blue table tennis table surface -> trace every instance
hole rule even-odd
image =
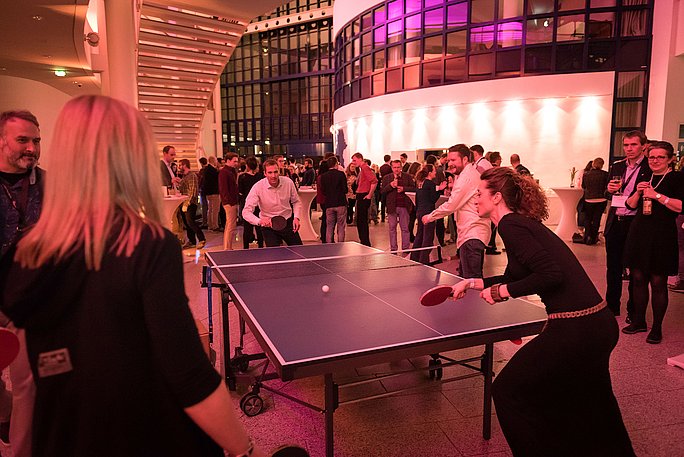
[[[481,299],[478,291],[469,291],[464,299],[430,307],[423,307],[418,300],[425,290],[440,284],[453,284],[463,279],[449,273],[355,243],[342,243],[206,253],[208,261],[214,269],[214,278],[229,288],[236,306],[284,380],[334,372],[338,369],[368,365],[385,361],[434,353],[526,336],[538,333],[546,320],[545,310],[526,301],[513,299],[491,306]],[[321,292],[323,284],[331,287],[328,293]],[[302,262],[288,261],[315,259]]]

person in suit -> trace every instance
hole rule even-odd
[[[621,309],[622,277],[624,266],[624,247],[631,224],[637,211],[629,208],[625,204],[626,198],[635,191],[637,182],[648,181],[652,173],[644,156],[644,151],[647,141],[646,135],[642,132],[634,130],[626,133],[623,137],[623,148],[625,159],[615,162],[609,172],[609,181],[606,188],[611,203],[606,222],[604,233],[606,244],[607,266],[606,278],[607,282],[606,299],[607,305],[616,316],[620,315]],[[631,298],[632,292],[632,284],[631,280],[628,288],[627,313],[626,323],[631,323],[634,309]]]
[[[172,168],[176,155],[175,147],[168,145],[162,149],[163,158],[160,162],[160,169],[162,180],[162,184],[167,187],[177,187],[182,179],[177,177]]]
[[[387,175],[392,173],[391,162],[391,156],[387,154],[383,158],[384,162],[382,166],[381,165],[379,169],[380,181],[382,181],[382,178]],[[386,213],[386,200],[385,195],[381,193],[380,204],[381,202],[381,221],[384,222]]]
[[[390,248],[393,252],[398,250],[397,235],[396,230],[398,222],[402,236],[402,251],[410,250],[409,215],[413,206],[411,201],[405,192],[414,192],[416,189],[415,181],[411,175],[402,171],[402,165],[400,160],[391,161],[392,173],[383,177],[381,184],[381,192],[385,197],[387,205],[388,222],[390,241]]]

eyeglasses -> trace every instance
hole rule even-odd
[[[650,156],[649,155],[648,160],[666,160],[670,158],[666,156],[665,156]]]

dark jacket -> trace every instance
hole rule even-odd
[[[649,180],[652,172],[648,165],[648,161],[646,157],[644,157],[639,164],[639,169],[636,173],[636,179],[634,182]],[[627,165],[626,159],[624,159],[614,163],[608,173],[609,177],[614,176],[624,176],[626,171]],[[608,213],[604,230],[604,235],[609,233],[616,214],[616,208],[611,206]],[[607,197],[610,201],[612,194],[606,192]],[[627,183],[623,183],[624,186]]]
[[[12,185],[0,177],[0,217],[0,256],[6,252],[10,245],[16,241],[24,230],[37,222],[40,215],[42,204],[45,172],[38,167],[34,167],[30,173],[26,173],[24,178]],[[23,219],[20,213],[23,189],[26,185],[28,179],[26,203],[26,208],[23,212]],[[12,204],[12,200],[19,203],[18,207]]]
[[[203,195],[215,195],[219,194],[218,177],[219,172],[216,168],[209,164],[205,169],[203,177],[202,190]]]
[[[312,186],[316,181],[316,173],[314,169],[312,168],[307,168],[304,172],[301,179],[300,184],[300,186]]]
[[[397,189],[390,185],[394,179],[394,173],[387,175],[382,178],[381,189],[382,194],[386,195],[387,212],[391,214],[396,213],[396,206],[403,206],[411,210],[413,205],[410,199],[405,194],[405,192],[414,192],[416,189],[416,185],[412,176],[407,173],[402,172],[398,180],[398,185],[403,187],[404,193],[400,197],[397,190]],[[397,198],[403,198],[405,205],[397,205]]]
[[[325,198],[325,206],[328,208],[338,207],[347,205],[346,195],[348,191],[346,175],[342,171],[335,169],[331,169],[319,176],[321,189]]]
[[[237,171],[234,167],[228,166],[224,166],[219,172],[218,176],[219,192],[222,205],[237,205],[239,201],[239,195],[237,179]]]
[[[168,187],[172,185],[172,177],[170,173],[164,160],[160,160],[160,170],[162,181],[162,185],[166,186]]]
[[[605,193],[608,182],[609,173],[603,170],[593,168],[590,170],[585,172],[582,178],[582,187],[584,190],[584,200],[605,198]]]

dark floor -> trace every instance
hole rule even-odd
[[[482,440],[482,381],[480,377],[454,383],[433,385],[426,390],[404,393],[397,396],[340,406],[335,415],[335,456],[341,456],[510,456],[510,451],[494,416],[492,439]],[[670,309],[664,324],[664,340],[659,346],[645,343],[646,334],[622,335],[610,361],[614,390],[620,404],[624,420],[638,456],[684,456],[684,370],[667,365],[666,358],[684,353],[684,294],[670,293]],[[324,422],[321,414],[263,391],[266,407],[259,416],[242,418],[256,441],[267,450],[284,443],[302,444],[313,456],[324,456]],[[595,246],[570,245],[600,291],[605,292],[605,251],[603,243]],[[368,393],[382,393],[417,381],[429,386],[425,372],[416,372],[402,377],[370,383],[341,394],[342,399],[354,398]],[[186,284],[193,311],[198,319],[207,321],[206,292],[199,287],[201,261],[197,266],[188,256]],[[357,369],[336,375],[336,380],[365,379],[380,373],[413,366],[426,366],[428,357]],[[276,381],[289,393],[321,405],[323,401],[323,378],[315,377],[283,384]],[[518,348],[509,342],[495,344],[495,371],[502,368]],[[389,249],[387,224],[371,225],[371,238],[374,246],[381,249]],[[502,271],[506,263],[506,253],[498,256],[487,256],[485,263],[486,274],[495,274]],[[212,233],[206,249],[220,249],[220,236]],[[458,351],[453,355],[480,355],[482,347]],[[347,227],[347,241],[358,241],[356,227]],[[456,261],[446,261],[438,267],[455,273]],[[246,335],[247,347],[257,351],[258,347],[250,333]],[[458,375],[461,368],[445,368],[445,376]],[[445,252],[453,255],[456,247],[448,245]],[[237,405],[244,386],[234,397]],[[314,225],[318,227],[318,214],[314,213]],[[618,317],[619,326],[624,326],[624,317]],[[214,348],[220,353],[218,337]],[[536,297],[529,297],[532,302],[540,302]],[[217,293],[213,302],[219,303]]]

